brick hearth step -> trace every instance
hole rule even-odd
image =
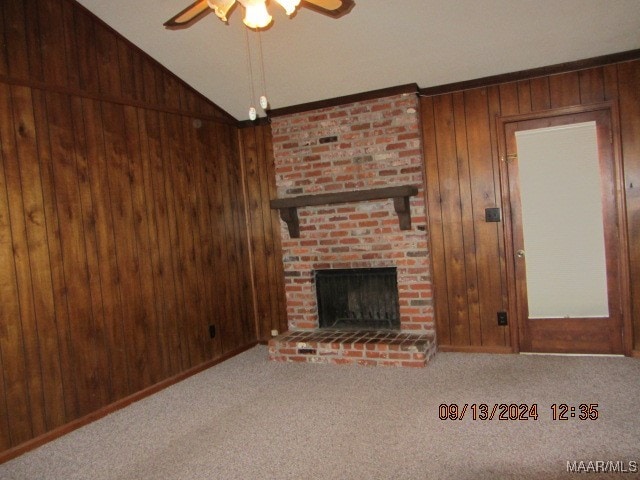
[[[356,330],[352,331],[329,329],[290,331],[269,340],[269,359],[274,361],[289,362],[301,362],[362,365],[369,366],[389,366],[424,367],[437,351],[434,335],[379,330],[375,331]]]

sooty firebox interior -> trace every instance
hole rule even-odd
[[[396,268],[382,268],[342,269],[315,270],[315,279],[318,304],[319,328],[326,328],[376,330],[381,329],[400,330],[400,322]]]

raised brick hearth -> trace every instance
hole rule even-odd
[[[369,366],[389,366],[424,367],[437,351],[433,336],[384,331],[343,331],[331,329],[289,332],[269,341],[269,355],[272,360],[279,361],[344,364],[351,364]]]
[[[397,205],[393,198],[297,207],[299,237],[292,235],[285,221],[281,222],[285,287],[289,332],[270,341],[270,357],[275,360],[351,363],[370,365],[423,365],[435,352],[435,333],[425,211],[422,145],[418,117],[419,104],[416,94],[401,94],[395,96],[278,117],[272,120],[273,142],[277,191],[280,199],[319,194],[360,191],[395,186],[417,187],[418,193],[409,197],[411,224],[400,226]],[[400,321],[400,331],[368,332],[340,332],[319,330],[314,271],[318,270],[339,269],[382,268],[396,267]]]

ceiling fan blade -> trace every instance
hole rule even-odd
[[[325,14],[335,18],[337,18],[349,12],[355,4],[354,0],[304,0],[300,3],[306,7],[317,12]]]
[[[179,27],[184,26],[194,21],[209,10],[210,10],[207,0],[198,0],[164,23],[164,27]]]

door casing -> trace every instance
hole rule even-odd
[[[503,228],[505,243],[506,268],[509,316],[510,320],[510,339],[513,352],[520,352],[524,318],[520,318],[520,307],[518,303],[515,262],[516,254],[514,239],[508,171],[507,140],[505,133],[505,126],[510,123],[558,117],[597,111],[606,111],[611,119],[611,127],[614,170],[613,177],[615,195],[617,232],[619,252],[617,270],[619,286],[619,299],[622,318],[622,345],[623,353],[628,356],[633,353],[629,269],[629,253],[626,216],[626,204],[624,194],[624,181],[619,136],[619,116],[617,102],[605,102],[590,105],[554,109],[525,114],[496,117],[496,124],[500,170],[500,181],[503,216]]]

